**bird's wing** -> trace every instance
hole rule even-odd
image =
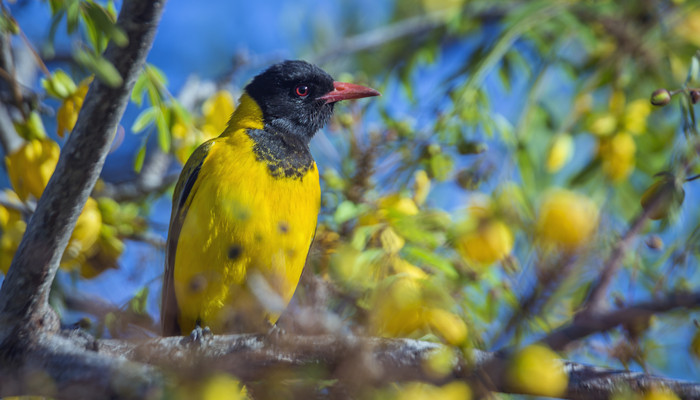
[[[172,211],[166,247],[164,275],[162,293],[161,326],[163,336],[172,336],[182,334],[179,325],[179,310],[173,284],[175,255],[182,226],[193,197],[196,193],[195,184],[200,174],[200,170],[214,142],[215,139],[204,143],[195,150],[184,166],[177,183],[173,194]]]

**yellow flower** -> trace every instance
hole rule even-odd
[[[426,322],[431,329],[444,339],[446,343],[457,346],[462,344],[467,338],[468,329],[466,323],[457,315],[448,311],[438,308],[433,308],[426,310],[425,315]]]
[[[678,396],[673,392],[666,388],[655,388],[647,392],[646,392],[642,398],[642,400],[680,400]]]
[[[691,341],[690,347],[690,351],[693,356],[698,359],[700,359],[700,329],[697,329]]]
[[[12,260],[26,229],[26,224],[22,217],[20,212],[16,210],[2,206],[0,206],[0,271],[6,274],[9,269]],[[8,190],[7,193],[9,198],[13,198],[17,196]],[[19,202],[19,197],[15,199]]]
[[[514,244],[514,239],[512,233],[505,223],[497,219],[491,217],[479,218],[475,228],[460,235],[456,240],[456,250],[469,262],[480,264],[486,266],[502,259],[510,253]]]
[[[610,113],[603,113],[594,115],[589,123],[589,130],[594,134],[598,136],[608,136],[615,132],[618,122],[618,120],[616,116]]]
[[[414,194],[413,199],[416,205],[422,205],[425,201],[430,191],[431,186],[431,182],[429,177],[427,173],[423,170],[417,170],[414,175],[415,182],[414,185]]]
[[[386,336],[399,337],[407,335],[423,327],[423,301],[420,280],[404,277],[400,277],[394,281],[384,290],[378,290],[375,295],[370,321],[375,333]]]
[[[57,143],[48,138],[31,140],[27,142],[21,147],[9,155],[5,157],[5,161],[9,177],[13,187],[20,199],[24,201],[31,195],[38,199],[41,195],[55,169],[59,157],[60,149]]]
[[[434,295],[427,292],[425,287],[427,283],[420,275],[405,275],[392,277],[386,285],[375,290],[371,303],[370,325],[374,334],[390,337],[401,337],[426,333],[431,331],[443,338],[446,343],[453,345],[463,344],[467,337],[468,329],[466,323],[457,315],[441,308]]]
[[[96,201],[92,198],[88,198],[84,207],[77,221],[69,242],[62,258],[61,267],[67,270],[72,270],[78,268],[83,261],[86,253],[95,243],[99,236],[102,223],[102,218]]]
[[[546,168],[548,172],[552,173],[561,169],[571,158],[574,148],[572,136],[566,133],[564,134],[558,134],[552,138],[546,160]]]
[[[63,137],[66,131],[71,132],[76,124],[78,116],[82,106],[90,84],[92,80],[91,76],[80,83],[74,93],[64,98],[61,105],[57,111],[57,133],[59,137]]]
[[[213,400],[245,400],[249,398],[245,387],[234,377],[224,373],[218,373],[202,381],[191,383],[187,382],[179,386],[175,394],[174,398],[178,400],[190,399]]]
[[[201,133],[197,131],[190,126],[184,121],[176,116],[171,127],[171,132],[173,139],[175,151],[174,152],[177,159],[183,166],[192,153],[203,140]]]
[[[598,209],[590,199],[570,191],[562,190],[557,190],[547,194],[540,207],[537,223],[537,232],[539,237],[544,243],[571,251],[583,246],[592,238],[598,223]]]
[[[401,258],[397,256],[389,258],[394,273],[398,274],[402,274],[410,278],[415,279],[424,279],[428,278],[428,274],[420,268]]]
[[[217,92],[203,104],[203,108],[204,123],[201,128],[205,136],[203,140],[207,140],[221,134],[227,126],[229,119],[235,108],[235,103],[233,97],[229,91],[222,90]]]
[[[641,134],[646,132],[647,128],[647,121],[648,117],[651,112],[651,105],[648,99],[637,99],[628,104],[624,111],[622,125],[622,130],[634,134]]]
[[[507,378],[510,385],[519,392],[538,396],[555,397],[561,397],[566,391],[568,383],[568,376],[564,368],[564,364],[553,351],[546,347],[541,345],[531,345],[521,350],[512,358],[507,369]]]
[[[385,214],[392,215],[414,215],[418,214],[419,210],[415,202],[410,198],[401,196],[400,194],[396,193],[382,198],[378,202],[378,206]]]
[[[472,396],[471,390],[467,384],[463,382],[455,381],[442,386],[438,386],[422,383],[409,383],[404,385],[399,391],[396,400],[431,400],[435,399],[446,400],[471,400]]]
[[[610,138],[600,139],[598,152],[601,159],[603,172],[614,182],[618,182],[628,177],[634,169],[636,146],[632,135],[625,132],[617,134]]]
[[[390,254],[396,254],[402,249],[405,244],[405,239],[398,234],[392,227],[388,226],[382,230],[379,236],[380,242],[382,247],[385,251]]]

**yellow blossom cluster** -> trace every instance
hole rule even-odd
[[[203,103],[201,110],[201,118],[193,125],[176,116],[171,128],[175,155],[180,162],[184,164],[195,149],[202,143],[221,134],[226,128],[231,115],[235,108],[235,102],[232,94],[225,90],[219,90]]]

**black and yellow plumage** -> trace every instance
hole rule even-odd
[[[335,101],[379,95],[376,91],[362,86],[332,81],[332,77],[318,67],[302,61],[285,61],[271,67],[256,77],[245,89],[225,131],[218,137],[202,144],[190,157],[183,169],[175,189],[167,244],[161,320],[164,335],[186,334],[197,326],[209,326],[215,333],[264,331],[274,324],[296,289],[314,235],[320,204],[320,188],[317,168],[307,145],[315,133],[329,121]]]

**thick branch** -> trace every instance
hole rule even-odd
[[[95,342],[84,336],[74,334],[68,337],[45,335],[25,355],[20,369],[6,364],[0,365],[0,396],[33,394],[69,399],[124,399],[143,398],[164,391],[164,381],[156,368],[193,380],[218,370],[231,373],[245,382],[287,379],[305,379],[313,369],[313,379],[337,379],[341,385],[352,390],[398,382],[418,381],[439,384],[457,380],[469,382],[476,391],[518,392],[505,379],[508,361],[505,357],[477,350],[467,351],[467,359],[456,355],[452,369],[439,374],[426,368],[427,362],[441,348],[440,344],[408,339],[393,339],[345,336],[239,335],[216,336],[195,344],[185,337],[155,338],[141,341],[103,340]],[[615,392],[628,388],[641,392],[652,388],[667,387],[683,399],[700,399],[700,384],[673,380],[635,372],[610,370],[565,361],[564,368],[569,376],[569,384],[564,398],[575,399],[608,398]]]
[[[74,130],[63,149],[56,169],[30,220],[25,234],[0,291],[0,345],[7,351],[23,338],[35,336],[47,322],[43,319],[48,312],[47,300],[50,287],[75,223],[100,173],[119,121],[127,104],[129,94],[151,46],[165,0],[147,1],[130,0],[124,2],[117,22],[127,34],[130,43],[122,49],[110,43],[104,57],[113,64],[123,79],[123,84],[115,89],[96,80],[90,87]]]
[[[347,384],[362,386],[379,386],[392,382],[419,381],[440,384],[456,379],[468,381],[475,385],[483,385],[485,389],[500,392],[514,392],[503,377],[509,361],[493,353],[473,350],[469,353],[470,361],[458,357],[449,373],[438,375],[425,368],[426,362],[442,345],[416,340],[361,337],[299,336],[226,335],[216,336],[200,345],[191,345],[186,338],[174,337],[150,339],[139,343],[111,340],[99,341],[98,352],[124,356],[130,360],[163,367],[188,376],[202,370],[202,365],[231,373],[245,381],[262,380],[282,371],[303,373],[308,366],[317,372],[326,370],[328,378],[337,379]],[[570,378],[566,399],[610,398],[610,394],[628,387],[641,391],[657,386],[667,386],[683,399],[700,398],[700,384],[679,382],[646,374],[612,370],[565,362],[565,368]]]
[[[60,399],[132,399],[161,398],[158,394],[163,388],[163,377],[154,367],[129,361],[121,357],[116,357],[102,354],[77,346],[75,341],[56,335],[43,335],[24,356],[25,361],[21,367],[7,364],[0,364],[0,396],[37,395]]]

